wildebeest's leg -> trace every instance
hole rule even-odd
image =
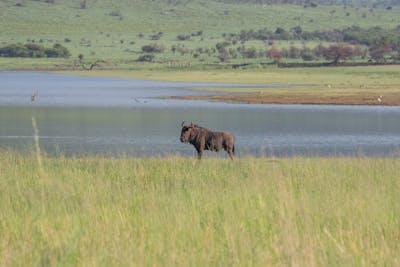
[[[197,150],[198,154],[198,159],[201,160],[202,158],[203,150],[201,149],[199,149]]]
[[[232,150],[229,150],[228,153],[231,160],[233,160],[234,152],[233,154]]]
[[[196,148],[198,152],[198,159],[200,160],[202,159],[202,155],[205,148],[205,138],[203,137],[199,142],[198,146]]]
[[[226,150],[228,154],[231,159],[232,160],[233,160],[235,153],[234,154],[235,149],[233,145],[233,147],[228,146]]]
[[[196,146],[195,147],[198,154],[198,159],[201,160],[202,159],[202,155],[203,151],[200,147]]]

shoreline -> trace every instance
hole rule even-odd
[[[380,95],[361,95],[325,96],[292,94],[294,95],[275,94],[265,95],[255,93],[251,94],[237,94],[215,95],[205,95],[183,96],[172,96],[171,99],[192,100],[202,100],[228,102],[250,104],[271,104],[294,105],[347,105],[362,106],[360,105],[369,106],[400,106],[400,93],[396,94],[388,95],[384,97],[380,97]]]
[[[280,88],[196,88],[196,90],[211,91],[208,95],[168,96],[173,99],[194,100],[200,100],[254,104],[319,105],[355,105],[378,106],[400,106],[400,80],[391,74],[400,70],[399,66],[370,66],[372,67],[337,68],[333,69],[321,68],[316,68],[311,72],[308,68],[288,69],[283,69],[247,70],[213,70],[187,70],[183,71],[169,70],[126,70],[122,69],[85,71],[75,70],[63,70],[55,68],[40,69],[1,70],[16,72],[44,72],[92,77],[103,77],[137,79],[172,82],[197,82],[249,84],[283,84]],[[286,87],[292,84],[298,84],[303,86]],[[388,76],[391,79],[385,80]]]

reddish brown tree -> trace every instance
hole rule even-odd
[[[328,60],[333,60],[333,64],[338,64],[339,60],[344,60],[350,58],[354,56],[354,50],[352,46],[347,44],[341,43],[337,43],[339,44],[334,44],[329,46],[325,51],[323,57]]]
[[[282,53],[276,48],[275,47],[271,47],[267,52],[268,57],[274,61],[275,63],[279,63],[282,57]]]

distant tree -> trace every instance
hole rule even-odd
[[[80,8],[82,9],[86,9],[87,7],[87,0],[80,0]]]
[[[294,35],[298,38],[300,37],[303,31],[301,27],[299,26],[295,26],[297,27],[294,27],[291,29]]]
[[[294,46],[291,46],[288,51],[288,53],[287,57],[290,58],[300,58],[301,56],[301,50],[298,48]]]
[[[150,39],[153,40],[160,40],[163,34],[163,32],[160,32],[150,35]]]
[[[44,50],[47,57],[62,57],[67,58],[71,56],[71,54],[68,49],[60,44],[56,43],[57,44],[54,44],[52,48]]]
[[[282,34],[286,33],[285,29],[284,29],[280,27],[278,27],[277,29],[276,27],[275,34]]]
[[[386,63],[386,60],[385,55],[391,53],[392,51],[392,50],[389,44],[382,44],[378,45],[375,45],[370,47],[369,49],[369,53],[372,59],[376,62]]]
[[[191,38],[192,36],[188,34],[180,34],[177,36],[177,40],[180,41],[186,41],[191,40]]]
[[[164,52],[164,47],[160,45],[156,44],[148,44],[150,45],[146,45],[142,46],[142,51],[146,53],[160,53]]]
[[[268,57],[274,61],[275,63],[279,63],[282,57],[282,53],[276,48],[275,47],[271,47],[267,52]]]
[[[255,47],[251,47],[245,48],[247,47],[242,47],[241,51],[240,52],[242,56],[242,57],[247,58],[256,58],[260,55],[259,54],[256,48]]]
[[[304,47],[301,51],[301,58],[305,61],[311,61],[315,59],[315,54],[313,50],[307,47]]]
[[[196,37],[201,36],[203,35],[203,31],[201,29],[200,31],[194,32],[191,33],[191,36],[195,37],[198,36]]]
[[[327,48],[320,43],[320,44],[313,49],[313,52],[316,58],[322,58],[324,55]]]
[[[290,34],[284,29],[280,27],[278,27],[275,31],[275,33],[273,37],[275,39],[285,40],[289,40],[290,38]],[[261,38],[263,39],[266,37]]]
[[[155,57],[153,54],[147,54],[140,56],[137,60],[137,61],[142,62],[153,62]]]
[[[228,50],[224,49],[220,50],[219,51],[218,58],[221,62],[225,62],[229,60],[231,57],[231,56]]]
[[[218,43],[216,45],[216,49],[220,52],[221,52],[225,50],[226,50],[227,47],[230,46],[230,43],[225,41],[224,42]]]
[[[337,43],[339,44],[334,44],[330,46],[325,50],[324,57],[325,59],[334,61],[333,62],[333,64],[338,64],[339,60],[344,60],[350,58],[354,56],[354,52],[353,47],[347,44],[341,43]]]

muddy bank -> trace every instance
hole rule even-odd
[[[177,99],[204,100],[216,101],[235,102],[253,104],[304,104],[327,105],[377,105],[396,106],[400,106],[400,92],[398,93],[394,93],[386,94],[383,96],[375,94],[365,94],[343,95],[318,95],[296,94],[237,94],[215,95],[191,96],[177,96],[171,97]]]

